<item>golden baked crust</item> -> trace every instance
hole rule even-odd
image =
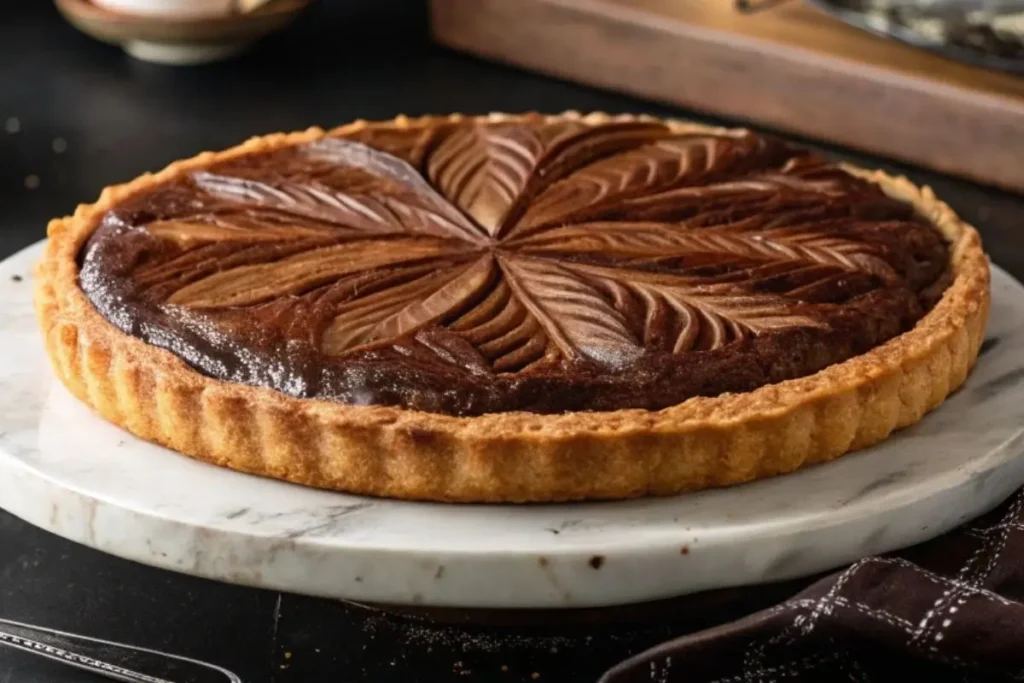
[[[521,412],[459,417],[384,406],[354,406],[331,401],[295,398],[273,390],[226,382],[199,374],[174,355],[121,332],[98,313],[78,285],[77,255],[103,214],[122,200],[183,172],[233,157],[312,140],[327,134],[321,129],[260,137],[221,153],[204,153],[123,185],[107,188],[95,204],[79,206],[74,215],[49,223],[49,244],[36,272],[35,305],[49,356],[62,383],[103,417],[142,438],[217,465],[312,486],[378,496],[441,501],[555,501],[661,495],[733,484],[783,473],[877,443],[896,429],[916,423],[965,380],[982,342],[989,306],[989,269],[978,234],[929,190],[880,172],[846,169],[879,184],[887,194],[913,206],[949,240],[951,283],[936,306],[909,331],[864,354],[807,377],[769,385],[747,393],[694,398],[660,411],[629,410],[551,415]],[[384,123],[355,122],[332,133],[372,126],[425,126],[440,118],[399,119]],[[692,123],[667,121],[676,131],[723,131]],[[565,113],[594,123],[633,118]],[[513,120],[515,116],[492,114],[489,120]]]

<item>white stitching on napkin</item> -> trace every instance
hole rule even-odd
[[[791,662],[777,661],[786,656],[786,648],[813,631],[821,616],[831,614],[835,608],[849,609],[901,631],[908,636],[908,644],[922,647],[934,661],[965,667],[968,663],[963,658],[938,650],[967,599],[982,599],[1017,608],[1021,605],[984,587],[983,583],[990,577],[1007,546],[1011,531],[1024,531],[1024,523],[1019,521],[1024,507],[1024,490],[1015,497],[1003,519],[990,527],[965,531],[979,542],[955,577],[947,577],[921,567],[905,559],[893,557],[867,558],[856,563],[840,574],[826,594],[817,599],[803,598],[785,602],[767,611],[768,616],[795,610],[792,621],[778,633],[766,640],[751,642],[744,653],[742,674],[716,679],[708,683],[738,683],[775,681],[796,676],[829,663],[836,663],[842,671],[836,672],[855,682],[868,683],[871,679],[848,650],[837,642],[829,655],[810,655]],[[841,593],[858,571],[871,564],[894,565],[913,572],[943,591],[918,622],[848,598]],[[964,683],[973,683],[975,679],[965,674]],[[1014,679],[1024,681],[1024,670]],[[770,653],[774,661],[767,661]]]
[[[951,587],[947,588],[925,615],[910,642],[919,643],[930,635],[932,642],[928,649],[933,652],[937,652],[936,644],[944,639],[946,630],[951,624],[953,620],[951,616],[943,618],[940,623],[937,617],[955,613],[947,610],[965,605],[967,595],[973,595],[985,589],[979,584],[989,577],[1006,546],[1014,522],[1018,520],[1024,503],[1024,497],[1018,495],[1009,508],[1000,525],[1004,527],[998,535],[986,535],[958,573],[957,580],[950,581]],[[984,568],[978,570],[974,567],[986,551],[990,554]]]

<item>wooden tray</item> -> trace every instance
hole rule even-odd
[[[435,38],[443,45],[552,75],[855,148],[1016,191],[1024,191],[1024,78],[969,66],[855,29],[795,1],[752,15],[738,14],[729,0],[432,0],[432,25]]]

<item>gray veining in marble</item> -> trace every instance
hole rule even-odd
[[[0,505],[30,522],[71,539],[133,560],[216,579],[288,591],[366,601],[480,607],[582,607],[649,600],[702,590],[806,575],[929,538],[989,509],[1024,481],[1024,341],[1024,287],[996,269],[990,333],[976,369],[965,387],[922,422],[873,449],[791,475],[738,487],[670,498],[594,504],[519,506],[451,506],[378,500],[308,489],[222,470],[141,441],[95,417],[52,377],[41,348],[30,302],[30,269],[41,248],[37,245],[0,264],[0,478]]]

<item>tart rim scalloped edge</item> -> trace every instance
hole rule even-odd
[[[636,409],[558,414],[515,412],[459,417],[386,406],[355,406],[328,400],[294,398],[271,389],[231,383],[202,375],[171,353],[123,333],[99,314],[78,285],[77,255],[103,214],[123,199],[186,171],[235,157],[370,127],[410,127],[457,120],[513,121],[525,115],[491,114],[480,118],[460,115],[374,122],[358,121],[327,132],[321,129],[259,137],[222,152],[206,152],[130,182],[105,189],[95,204],[79,206],[74,215],[49,222],[47,248],[35,272],[34,301],[48,356],[64,386],[104,418],[146,440],[216,465],[315,487],[391,498],[461,502],[545,502],[664,495],[734,484],[788,472],[878,443],[895,430],[917,422],[964,382],[980,350],[990,303],[989,268],[979,235],[926,187],[919,188],[903,178],[843,165],[845,169],[878,184],[887,195],[910,204],[949,240],[951,281],[938,303],[911,330],[861,355],[802,378],[766,385],[750,392],[693,398],[657,412]],[[677,131],[730,133],[735,131],[671,119],[567,112],[548,119],[578,118],[589,123],[630,120],[659,120]]]

